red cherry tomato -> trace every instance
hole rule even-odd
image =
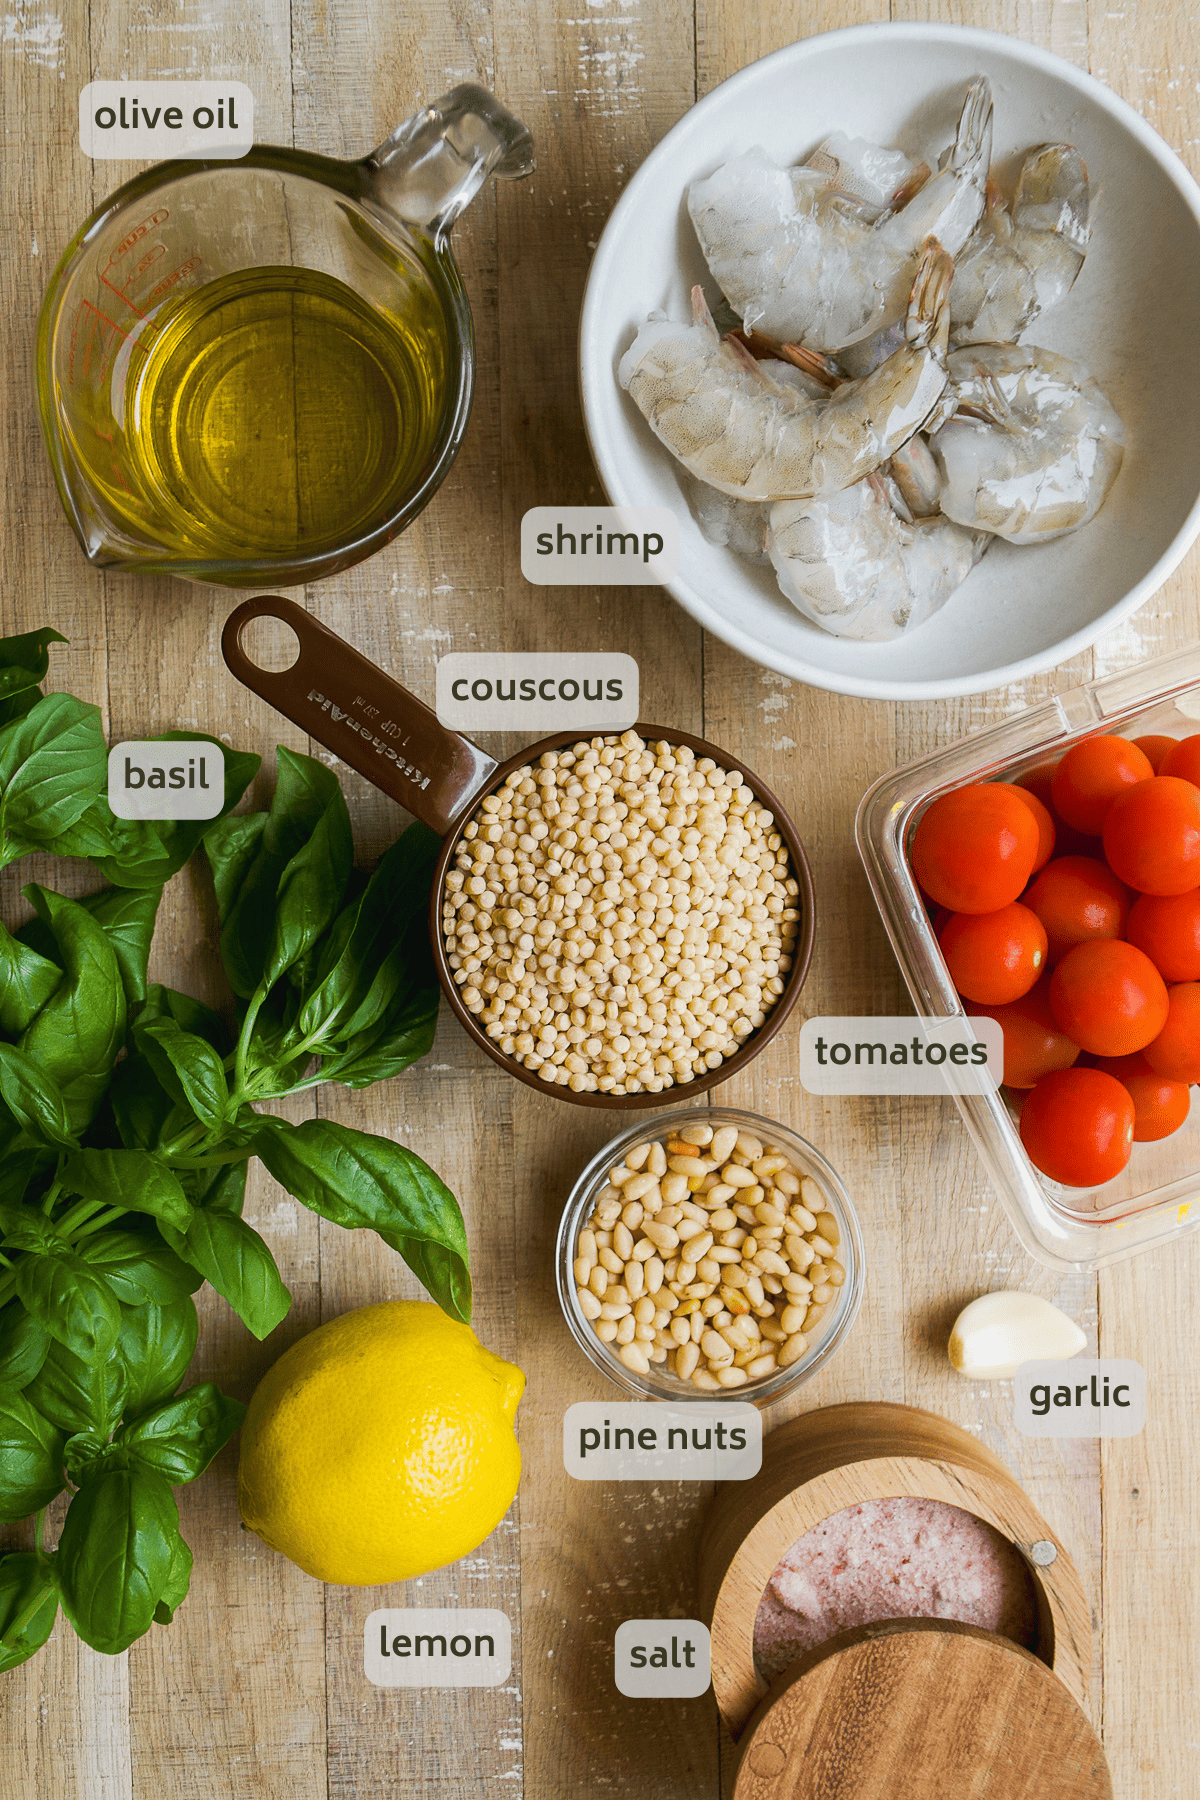
[[[1058,758],[1037,765],[1017,778],[1015,785],[1026,790],[1046,807],[1056,828],[1056,850],[1059,855],[1078,853],[1096,855],[1100,852],[1097,839],[1076,830],[1057,815],[1053,803],[1052,788],[1053,776],[1058,767]]]
[[[1163,773],[1163,761],[1176,747],[1178,740],[1165,735],[1148,735],[1133,739],[1134,744],[1140,749],[1150,762],[1155,774]]]
[[[1155,1072],[1176,1081],[1187,1083],[1200,1082],[1200,983],[1190,982],[1174,985],[1168,991],[1168,1013],[1161,1032],[1145,1048],[1146,1061]]]
[[[1099,858],[1073,855],[1055,858],[1037,877],[1022,898],[1022,903],[1036,913],[1047,933],[1049,961],[1052,967],[1077,943],[1098,939],[1112,939],[1122,936],[1130,910],[1131,896],[1126,888]]]
[[[912,837],[910,856],[915,875],[924,892],[936,902],[958,913],[990,913],[1017,899],[1027,883],[1037,858],[1039,835],[1036,819],[1026,801],[999,784],[985,783],[962,788],[936,798],[922,816]]]
[[[1004,1042],[1003,1081],[1011,1089],[1030,1089],[1043,1075],[1072,1066],[1080,1054],[1079,1048],[1059,1028],[1050,1007],[1048,991],[1049,977],[1044,975],[1028,993],[1009,1005],[994,1006],[972,1003],[968,1010],[972,1016],[983,1015],[996,1020],[1002,1027]]]
[[[1164,775],[1185,779],[1200,787],[1200,734],[1194,734],[1173,743],[1158,772]]]
[[[1035,1167],[1055,1182],[1078,1188],[1098,1186],[1119,1174],[1130,1160],[1135,1124],[1135,1105],[1128,1091],[1111,1076],[1096,1068],[1071,1068],[1044,1076],[1031,1091],[1022,1108],[1019,1130],[1024,1147]]]
[[[1052,975],[1049,992],[1052,1011],[1061,1030],[1082,1048],[1097,1056],[1123,1056],[1141,1050],[1157,1038],[1167,1021],[1168,1001],[1166,986],[1150,959],[1134,946],[1118,940],[1095,940],[1077,945],[1065,955]]]
[[[1190,1109],[1190,1091],[1187,1084],[1158,1074],[1150,1068],[1143,1052],[1128,1057],[1099,1060],[1095,1066],[1119,1081],[1133,1100],[1135,1113],[1134,1142],[1156,1141],[1170,1135],[1185,1123]]]
[[[1032,988],[1045,965],[1047,944],[1046,931],[1037,916],[1026,907],[1016,902],[987,914],[952,914],[938,937],[952,978],[960,995],[979,1002],[1001,1005],[1017,1000]]]
[[[1039,845],[1033,869],[1035,874],[1047,864],[1054,853],[1056,838],[1056,827],[1051,813],[1039,796],[1019,784],[1003,783],[992,784],[1018,796],[1032,811],[1039,830]]]
[[[1143,894],[1170,895],[1184,893],[1200,884],[1200,790],[1184,779],[1159,775],[1137,785],[1114,801],[1104,822],[1103,842],[1106,859],[1118,878]]]
[[[1052,782],[1053,809],[1066,823],[1087,834],[1094,835],[1100,832],[1109,808],[1117,797],[1131,787],[1154,776],[1152,766],[1143,753],[1127,740],[1117,737],[1100,736],[1086,739],[1072,747],[1062,758]]]
[[[1199,888],[1183,894],[1163,896],[1143,895],[1136,900],[1129,914],[1126,929],[1127,939],[1148,955],[1168,983],[1200,981],[1200,892]]]

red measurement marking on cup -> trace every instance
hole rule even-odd
[[[202,257],[196,254],[157,283],[144,298],[149,302],[154,302],[160,299],[175,285],[202,265]]]
[[[168,208],[160,207],[145,219],[133,227],[111,253],[109,260],[99,277],[101,283],[120,298],[139,318],[145,317],[141,310],[116,283],[109,279],[109,274],[153,229],[167,221],[171,215]],[[151,257],[143,260],[139,267],[126,275],[126,283],[135,279],[150,262],[167,253],[165,245],[158,245]]]

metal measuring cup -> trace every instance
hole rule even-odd
[[[580,730],[552,734],[500,764],[468,739],[442,726],[432,711],[294,601],[267,594],[242,603],[230,614],[222,633],[222,651],[229,669],[241,682],[445,839],[432,879],[429,926],[438,979],[454,1013],[468,1034],[506,1072],[541,1092],[584,1106],[632,1109],[677,1104],[682,1094],[703,1092],[742,1070],[779,1031],[798,999],[809,966],[814,936],[814,894],[808,861],[794,823],[769,788],[745,764],[717,746],[685,732],[644,722],[634,727],[643,739],[685,746],[739,776],[771,814],[788,851],[790,871],[799,888],[800,926],[784,988],[761,1026],[716,1070],[661,1091],[620,1095],[576,1091],[547,1081],[499,1048],[464,1005],[443,943],[442,914],[445,885],[460,831],[484,797],[502,787],[507,777],[544,754],[581,741]],[[241,638],[253,621],[267,618],[277,619],[293,630],[299,642],[299,659],[285,671],[271,672],[249,660]]]

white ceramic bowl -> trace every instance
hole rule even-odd
[[[909,699],[969,693],[1021,678],[1069,658],[1124,619],[1167,578],[1200,531],[1200,188],[1165,144],[1132,109],[1076,67],[1016,38],[934,23],[860,26],[804,40],[747,67],[689,110],[632,178],[608,222],[592,263],[581,320],[580,360],[583,407],[595,463],[613,505],[669,505],[680,518],[680,565],[668,590],[702,626],[762,665],[825,689],[870,697]],[[783,162],[799,161],[828,133],[839,128],[922,155],[951,141],[966,84],[979,71],[991,78],[995,97],[994,162],[1010,172],[1020,151],[1044,141],[1072,141],[1086,159],[1091,181],[1093,234],[1087,259],[1072,294],[1033,326],[1026,340],[1077,357],[1099,378],[1124,420],[1129,438],[1122,473],[1097,520],[1072,536],[1031,548],[998,543],[941,611],[909,636],[881,645],[838,639],[808,622],[779,593],[773,576],[706,542],[687,509],[670,459],[615,378],[616,362],[651,309],[690,318],[689,290],[698,280],[716,296],[685,208],[686,186],[735,152],[758,144]]]

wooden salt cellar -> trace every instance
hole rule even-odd
[[[907,1670],[914,1696],[925,1679],[934,1684],[923,1705],[940,1706],[938,1686],[953,1668],[956,1694],[992,1680],[1013,1697],[1013,1727],[1020,1737],[1025,1706],[1037,1695],[1052,1735],[1066,1717],[1092,1733],[1078,1708],[1086,1705],[1091,1666],[1091,1620],[1082,1582],[1063,1546],[1002,1463],[962,1428],[925,1410],[884,1403],[849,1403],[808,1412],[766,1435],[760,1474],[750,1481],[724,1483],[718,1488],[701,1535],[699,1554],[700,1617],[711,1620],[713,1691],[722,1716],[736,1738],[788,1694],[787,1712],[801,1718],[822,1681],[880,1680],[880,1658],[889,1664],[885,1687]],[[836,1659],[821,1645],[784,1671],[768,1691],[753,1667],[755,1617],[769,1578],[785,1551],[816,1524],[849,1506],[892,1497],[918,1497],[949,1503],[981,1518],[1013,1543],[1029,1564],[1037,1599],[1038,1637],[1033,1655],[992,1634],[939,1621],[907,1622],[899,1638],[893,1626],[871,1627],[835,1638]],[[799,1800],[810,1790],[768,1782],[776,1758],[761,1748],[755,1775],[746,1746],[736,1800]],[[1089,1762],[1083,1756],[1084,1786],[1054,1788],[1056,1800],[1104,1800],[1112,1785],[1086,1785]],[[957,1781],[929,1793],[986,1795],[988,1800],[1027,1791],[1019,1786],[976,1787]],[[825,1792],[869,1800],[876,1787],[828,1784]],[[910,1791],[892,1785],[885,1800]],[[862,1711],[862,1695],[855,1693],[853,1708]],[[913,1699],[914,1720],[923,1704]],[[1099,1767],[1108,1780],[1098,1743]]]

